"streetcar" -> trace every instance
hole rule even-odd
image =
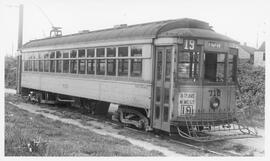
[[[86,30],[82,32],[69,35],[57,35],[46,38],[29,41],[21,49],[23,69],[21,79],[22,94],[27,96],[31,90],[36,93],[39,103],[52,103],[65,102],[88,110],[95,114],[106,114],[111,103],[118,105],[118,110],[113,114],[113,119],[148,131],[164,131],[172,134],[176,133],[185,138],[197,141],[209,141],[233,138],[253,137],[257,136],[256,131],[240,122],[239,110],[236,106],[235,94],[237,85],[237,74],[238,42],[224,35],[215,32],[207,22],[186,18],[181,19],[169,20],[132,25],[121,24],[108,29],[93,31]]]

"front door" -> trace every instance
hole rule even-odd
[[[155,76],[155,88],[154,92],[155,94],[154,99],[155,99],[154,103],[154,107],[153,126],[154,128],[159,129],[166,131],[169,131],[170,129],[169,119],[170,107],[171,79],[171,71],[172,63],[171,65],[172,59],[172,47],[157,47],[156,50],[156,54],[155,67],[156,71]]]

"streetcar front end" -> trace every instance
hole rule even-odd
[[[206,141],[221,140],[231,138],[235,138],[252,137],[257,135],[256,130],[248,126],[245,118],[237,107],[236,102],[237,74],[237,63],[238,51],[236,43],[223,41],[195,39],[186,38],[182,41],[183,43],[178,46],[178,51],[176,54],[176,59],[174,81],[174,90],[173,109],[171,122],[176,128],[180,136],[193,140],[202,141]]]

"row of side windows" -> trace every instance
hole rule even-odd
[[[53,51],[49,53],[38,54],[33,54],[27,57],[23,57],[24,71],[44,72],[61,73],[84,74],[98,75],[121,76],[142,77],[142,46],[132,46],[130,47],[126,46],[124,47],[97,48],[86,49],[82,49],[66,51]]]

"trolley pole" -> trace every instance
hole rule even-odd
[[[18,45],[17,54],[18,52],[17,57],[17,78],[16,76],[17,82],[17,94],[20,94],[21,92],[21,81],[22,65],[22,55],[21,50],[23,39],[23,6],[21,3],[19,6],[19,17],[18,34]]]

